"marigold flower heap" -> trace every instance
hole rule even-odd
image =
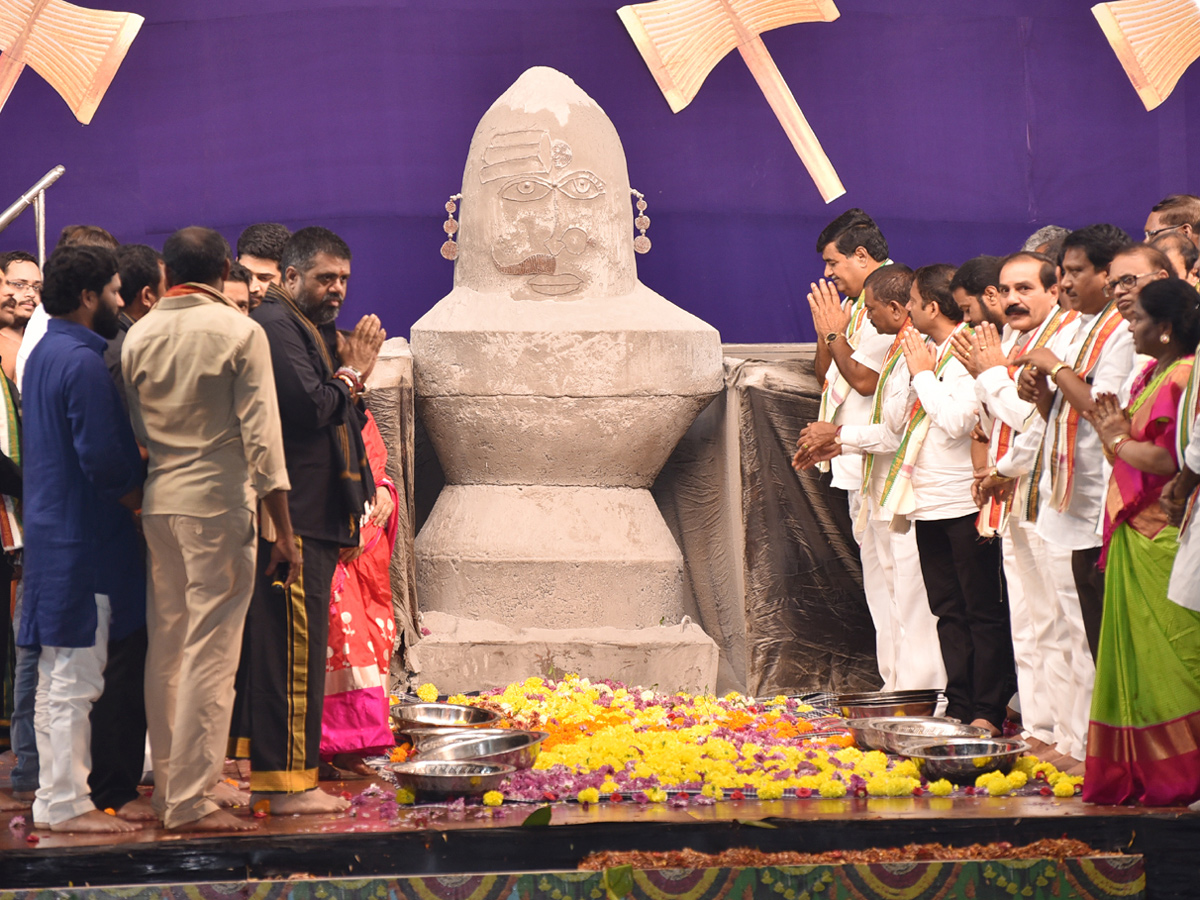
[[[861,755],[847,735],[821,732],[802,716],[813,709],[781,696],[760,705],[736,692],[720,698],[707,695],[665,694],[570,675],[557,682],[535,677],[477,697],[451,696],[450,702],[471,704],[499,711],[516,726],[549,733],[533,769],[515,774],[503,787],[506,800],[539,801],[597,795],[613,801],[666,802],[669,791],[693,793],[695,802],[753,796],[765,799],[782,797],[787,790],[799,795],[844,796],[849,789],[868,788],[881,795],[911,794],[920,783],[912,763],[888,761],[883,753]]]

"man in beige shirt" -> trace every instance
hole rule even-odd
[[[279,579],[290,585],[301,567],[285,496],[289,489],[270,351],[262,328],[237,310],[219,291],[229,271],[227,243],[215,230],[193,227],[176,232],[163,246],[170,291],[129,331],[122,351],[122,369],[135,433],[150,457],[142,511],[150,574],[147,609],[146,705],[156,788],[152,802],[167,828],[180,831],[248,830],[255,825],[221,810],[211,794],[221,775],[231,718],[242,631],[255,580],[255,495],[262,500],[277,529],[270,570],[280,569]]]

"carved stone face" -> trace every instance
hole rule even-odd
[[[486,293],[501,293],[515,300],[566,300],[628,293],[636,282],[631,201],[624,153],[612,123],[597,104],[564,75],[548,68],[529,69],[488,111],[475,132],[464,175],[459,255],[455,283]]]

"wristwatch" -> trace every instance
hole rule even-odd
[[[825,341],[828,345],[832,345],[841,336],[841,332],[830,332],[825,335]]]

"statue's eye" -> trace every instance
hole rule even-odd
[[[506,185],[500,195],[503,199],[523,202],[527,202],[541,199],[547,196],[552,189],[550,185],[540,180],[526,178],[515,180]]]
[[[578,200],[589,200],[599,196],[605,192],[603,182],[596,176],[589,172],[576,172],[559,184],[559,189],[568,197]]]

